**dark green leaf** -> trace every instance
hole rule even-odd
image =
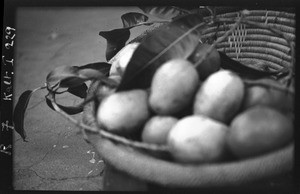
[[[107,43],[106,54],[106,60],[108,61],[114,56],[124,47],[130,36],[130,29],[137,26],[144,25],[151,25],[154,23],[145,23],[148,19],[149,18],[145,15],[140,13],[131,12],[123,15],[121,17],[123,25],[123,28],[111,30],[112,31],[103,31],[99,32],[99,35],[106,39]]]
[[[146,88],[150,86],[152,78],[156,70],[165,62],[171,59],[176,58],[186,58],[193,52],[197,45],[198,45],[201,33],[205,26],[203,22],[202,17],[196,14],[192,14],[181,18],[161,27],[157,30],[153,31],[143,40],[135,51],[125,71],[120,84],[117,90],[119,91],[123,90],[127,90],[135,88]]]
[[[69,88],[68,87],[68,92],[78,97],[82,98],[86,98],[87,94],[87,90],[88,88],[86,84],[84,83],[80,85],[75,87]]]
[[[61,66],[59,67],[58,67],[53,70],[47,75],[46,80],[47,85],[52,86],[60,82],[61,80],[75,78],[78,76],[78,67],[74,66]]]
[[[68,114],[71,115],[77,114],[83,111],[83,107],[81,106],[64,106],[57,104],[60,109],[61,109]],[[51,98],[48,94],[46,97],[45,95],[47,105],[52,109],[55,110],[50,99]]]
[[[155,16],[159,18],[166,19],[171,19],[181,15],[189,14],[190,13],[189,11],[178,7],[172,6],[147,6],[145,7],[143,6],[138,7],[145,13]]]
[[[106,39],[107,43],[106,54],[106,60],[108,61],[124,47],[126,43],[130,36],[130,28],[122,28],[120,29],[116,29],[109,31],[102,31],[98,34],[101,36]]]
[[[78,71],[78,77],[86,81],[88,80],[92,80],[101,79],[107,77],[106,75],[99,71],[94,69],[86,68],[87,69],[82,69]]]
[[[59,86],[62,88],[65,88],[76,87],[82,84],[86,81],[88,80],[86,79],[84,79],[78,76],[73,76],[75,77],[68,77],[64,79],[62,79]]]
[[[85,81],[88,80],[100,80],[105,83],[109,85],[115,85],[115,81],[108,78],[105,74],[98,70],[87,68],[83,69],[80,69],[78,73],[79,74],[79,78],[85,80]]]
[[[24,92],[23,92],[19,98],[14,110],[13,115],[14,128],[17,133],[22,137],[23,141],[26,141],[26,133],[24,129],[24,122],[25,112],[27,108],[28,104],[33,92],[32,90],[28,90]]]
[[[121,17],[123,25],[123,28],[133,27],[137,25],[138,24],[145,22],[148,20],[148,17],[145,15],[141,13],[131,12],[129,13],[123,14]]]
[[[107,76],[109,75],[110,69],[111,68],[111,64],[104,62],[94,62],[96,63],[92,63],[85,65],[77,67],[81,70],[84,69],[92,69],[97,70]]]
[[[48,74],[46,79],[47,83],[48,86],[52,86],[58,83],[59,83],[59,87],[69,88],[70,87],[76,87],[81,85],[86,81],[88,80],[105,79],[109,72],[111,66],[112,65],[104,62],[100,62],[96,63],[91,63],[80,67],[76,66],[63,66],[55,68],[55,69]]]
[[[79,71],[79,75],[87,77],[92,76],[88,74],[90,72],[85,70],[90,69],[99,73],[98,75],[101,76],[108,76],[111,66],[111,64],[103,62],[95,62],[97,63],[92,63],[78,67]],[[68,91],[69,92],[72,94],[81,98],[86,98],[87,92],[88,87],[84,83],[78,86],[69,88]],[[96,73],[94,71],[94,77]],[[82,75],[83,74],[85,75]]]

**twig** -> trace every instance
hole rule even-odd
[[[45,85],[34,89],[32,92],[36,92],[37,90],[46,89],[48,87]]]
[[[210,13],[213,19],[213,21],[216,17],[216,12],[215,7],[207,6],[204,7],[210,12]]]
[[[143,143],[141,142],[136,141],[132,141],[126,138],[116,135],[113,134],[106,131],[102,129],[99,129],[99,133],[101,136],[111,140],[113,140],[119,143],[121,143],[130,146],[143,149],[155,151],[167,151],[169,150],[167,146],[161,146],[154,144]],[[87,128],[89,128],[90,127],[82,123],[82,127]]]

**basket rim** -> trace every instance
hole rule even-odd
[[[293,142],[277,150],[262,155],[241,160],[207,164],[191,165],[187,165],[157,158],[147,153],[129,146],[118,143],[100,136],[99,134],[87,133],[88,138],[92,145],[107,163],[119,170],[128,174],[131,176],[147,182],[169,187],[209,187],[237,185],[248,183],[255,181],[260,180],[290,172],[293,168],[294,156],[294,144]],[[96,121],[93,112],[93,108],[96,102],[91,102],[85,106],[83,117],[90,117],[82,120],[89,125],[95,125]],[[91,86],[89,92],[94,89]],[[88,120],[91,122],[86,122]]]
[[[89,135],[89,138],[92,142],[92,144],[106,162],[113,166],[117,169],[141,180],[169,187],[194,187],[231,186],[249,183],[255,181],[262,180],[286,173],[292,171],[293,167],[293,157],[294,147],[293,143],[283,148],[267,154],[239,161],[209,164],[187,165],[168,161],[156,158],[143,152],[137,151],[130,147],[118,144],[99,136]]]

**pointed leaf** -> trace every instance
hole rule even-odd
[[[68,114],[71,115],[77,114],[83,111],[83,107],[81,106],[64,106],[57,104],[60,109],[61,109]],[[49,96],[45,96],[47,105],[53,110],[55,111],[55,108],[53,106]]]
[[[130,36],[130,28],[123,28],[119,29],[115,29],[110,31],[102,31],[98,34],[101,36],[106,39],[107,43],[106,54],[106,60],[108,61],[120,50],[124,47],[126,43]]]
[[[95,62],[97,63],[92,63],[82,66],[79,67],[79,74],[82,76],[89,76],[89,71],[86,70],[89,69],[96,70],[102,74],[98,76],[98,80],[100,80],[100,76],[102,80],[106,80],[105,77],[108,77],[110,72],[111,67],[112,65],[108,63],[104,62]]]
[[[27,142],[26,137],[26,133],[24,129],[24,121],[25,113],[29,103],[29,101],[33,93],[41,89],[42,89],[46,88],[43,86],[41,87],[39,87],[33,90],[28,90],[22,93],[17,103],[13,112],[13,118],[14,128],[18,134],[22,137],[23,141]]]
[[[78,67],[74,66],[61,66],[59,67],[58,67],[53,70],[47,75],[46,80],[47,85],[52,86],[56,84],[62,80],[65,79],[75,77],[79,76],[78,75]]]
[[[96,63],[92,63],[85,65],[77,67],[80,69],[78,70],[87,69],[91,69],[98,70],[98,71],[103,73],[104,75],[108,76],[110,71],[111,65],[111,64],[104,62],[94,62]]]
[[[83,66],[77,67],[79,66],[64,66],[58,67],[53,70],[48,74],[46,79],[47,85],[52,86],[60,82],[59,87],[66,87],[64,88],[72,87],[76,87],[83,84],[84,82],[88,80],[105,79],[109,72],[111,65],[111,64],[103,62],[98,62],[96,63],[91,63]]]
[[[86,98],[87,94],[87,90],[88,88],[86,84],[84,83],[80,85],[75,87],[69,88],[68,87],[68,92],[78,97],[82,98]]]
[[[160,7],[154,6],[147,6],[145,7],[143,6],[138,7],[145,13],[155,16],[162,19],[171,19],[181,15],[189,14],[189,11],[178,7],[172,6],[158,6]]]
[[[62,88],[69,88],[76,87],[83,84],[84,82],[88,80],[87,78],[83,78],[78,75],[76,76],[68,77],[61,80],[60,83],[59,87]]]
[[[99,70],[95,69],[87,68],[83,68],[78,71],[79,77],[79,79],[88,80],[100,80],[106,84],[110,86],[115,86],[116,84],[114,80],[108,78],[106,74],[107,74],[105,71],[105,74]]]
[[[123,14],[121,17],[122,22],[123,24],[123,28],[133,27],[137,25],[138,24],[145,22],[148,20],[148,17],[145,15],[141,13],[133,12],[128,12],[130,13]]]
[[[120,84],[117,90],[119,91],[131,89],[136,88],[146,88],[150,86],[152,78],[157,68],[167,61],[174,58],[187,58],[194,50],[197,45],[200,38],[200,34],[204,27],[205,26],[203,22],[202,17],[196,14],[192,14],[181,18],[172,22],[165,26],[161,26],[156,30],[151,32],[140,44],[133,54],[131,59],[128,64],[123,76]]]
[[[91,63],[83,66],[78,67],[78,72],[77,70],[78,77],[86,81],[87,80],[96,80],[103,79],[109,75],[110,67],[111,69],[111,64],[104,62],[99,62],[95,63]]]
[[[15,107],[13,115],[14,128],[17,133],[22,137],[23,141],[26,141],[26,133],[24,129],[24,122],[25,112],[27,108],[28,104],[33,92],[32,90],[28,90],[24,92],[23,92],[19,98],[19,99]]]

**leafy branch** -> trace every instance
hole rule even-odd
[[[51,102],[51,97],[55,95],[62,94],[67,92],[85,100],[78,105],[74,106],[65,106],[57,104],[58,107],[68,114],[72,115],[82,112],[85,104],[93,100],[93,98],[87,98],[87,91],[88,87],[86,86],[85,82],[91,80],[101,80],[108,85],[112,86],[116,86],[116,82],[112,80],[107,77],[108,76],[111,65],[107,63],[99,62],[101,63],[93,63],[81,66],[82,67],[72,66],[66,66],[58,67],[53,70],[47,75],[46,82],[44,85],[33,90],[28,90],[22,93],[14,109],[13,114],[13,118],[14,128],[17,133],[19,133],[25,143],[26,141],[26,132],[24,128],[24,121],[25,113],[29,103],[32,94],[39,90],[46,89],[48,90],[48,94],[45,96],[47,105],[52,109],[55,110],[55,108]]]

